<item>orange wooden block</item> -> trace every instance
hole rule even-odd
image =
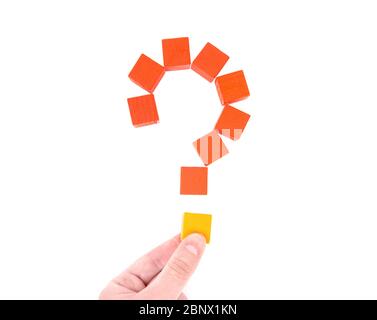
[[[210,133],[195,141],[193,144],[203,162],[206,166],[210,164],[219,159],[228,153],[228,150],[220,137],[215,130]]]
[[[165,72],[164,67],[159,64],[142,53],[138,60],[129,74],[129,78],[135,83],[147,91],[151,93],[153,92],[162,78]]]
[[[217,77],[215,81],[216,86],[222,105],[226,104],[236,102],[244,99],[250,96],[249,90],[247,84],[243,71],[238,71]]]
[[[157,123],[159,122],[159,118],[155,101],[153,93],[148,95],[146,95],[135,97],[129,98],[127,99],[129,107],[132,122],[135,127],[138,127]]]
[[[182,37],[184,38],[162,39],[163,56],[164,64],[166,71],[178,70],[189,69],[191,64],[189,42],[189,37]]]
[[[207,193],[208,171],[208,167],[181,167],[180,191],[180,194],[185,195],[206,195]]]
[[[221,134],[233,140],[238,140],[247,124],[250,117],[250,115],[229,105],[225,105],[225,106],[216,124],[215,129]]]
[[[200,75],[210,82],[212,82],[224,66],[230,57],[224,53],[210,43],[207,43],[192,63],[191,68]]]

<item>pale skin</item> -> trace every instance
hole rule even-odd
[[[140,258],[118,276],[112,280],[100,294],[100,299],[113,300],[182,300],[187,299],[183,292],[185,286],[196,269],[205,249],[206,243],[205,238],[199,234],[192,234],[182,240],[177,236],[167,241]]]

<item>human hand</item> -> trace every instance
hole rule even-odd
[[[109,300],[130,300],[134,299],[141,300],[180,300],[187,299],[182,291],[189,279],[196,269],[204,251],[206,242],[204,237],[199,234],[192,234],[181,241],[179,236],[174,237],[151,251],[139,259],[127,269],[111,281],[104,290],[100,293],[100,299]]]

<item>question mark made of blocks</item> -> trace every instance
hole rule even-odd
[[[149,94],[127,99],[133,125],[137,127],[159,123],[159,118],[153,92],[164,75],[165,71],[191,69],[210,82],[214,80],[221,103],[224,107],[213,131],[196,140],[193,144],[204,165],[203,167],[181,167],[180,188],[180,195],[207,195],[208,165],[221,158],[229,152],[219,135],[225,136],[233,140],[239,139],[251,115],[235,108],[229,104],[248,98],[250,94],[243,71],[238,71],[220,76],[217,76],[228,60],[228,56],[208,42],[191,64],[189,41],[189,37],[163,39],[162,43],[164,67],[145,55],[141,55],[129,74],[129,78],[136,84],[146,90]],[[197,232],[204,235],[208,244],[210,240],[212,214],[184,213],[181,236],[182,239],[193,232]]]

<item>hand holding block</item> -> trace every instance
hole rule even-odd
[[[183,37],[184,38],[163,39],[162,41],[163,55],[165,70],[168,71],[188,69],[190,68],[191,61],[190,54],[189,42],[189,38]]]
[[[229,105],[225,105],[225,106],[216,124],[215,128],[220,134],[229,138],[233,140],[238,140],[240,137],[250,117],[250,115]]]
[[[132,122],[135,127],[138,127],[157,123],[159,122],[159,118],[155,101],[153,93],[148,95],[146,95],[135,97],[129,98],[127,99]]]
[[[237,72],[230,73],[216,78],[215,82],[219,97],[223,105],[236,102],[244,99],[250,96],[249,90],[247,84],[243,71],[235,71]]]
[[[220,137],[215,130],[210,133],[195,141],[193,144],[196,150],[201,158],[203,162],[206,166],[210,164],[219,159],[228,153],[228,150]]]
[[[200,233],[206,238],[206,242],[210,244],[211,229],[212,215],[208,214],[186,213],[188,212],[184,213],[181,235],[182,240],[190,234],[195,233]]]
[[[162,78],[165,72],[164,67],[159,64],[142,53],[138,60],[129,74],[129,78],[135,83],[150,93],[152,93],[155,89]]]
[[[230,57],[224,53],[210,43],[207,43],[198,55],[194,60],[191,66],[191,69],[196,72],[210,82],[212,82],[224,66]]]
[[[181,167],[180,190],[180,194],[185,195],[206,195],[208,188],[208,167]]]

